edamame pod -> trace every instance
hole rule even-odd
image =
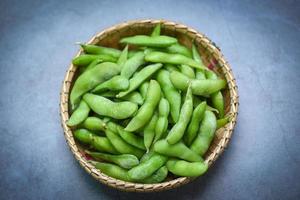
[[[223,117],[225,118],[218,119],[217,122],[217,129],[218,129],[224,126],[229,122],[230,118],[228,117]]]
[[[125,169],[130,169],[135,166],[139,164],[139,161],[137,157],[133,155],[130,154],[114,155],[103,153],[87,151],[85,151],[86,153],[92,157],[97,160],[102,160],[114,163]]]
[[[122,43],[131,44],[139,46],[158,47],[166,47],[176,43],[177,41],[177,39],[169,36],[155,36],[139,35],[134,35],[136,36],[122,38],[120,41]]]
[[[86,118],[82,124],[84,128],[89,129],[87,130],[98,131],[104,131],[106,128],[106,124],[100,119],[96,117],[90,117]]]
[[[171,54],[160,52],[156,51],[158,52],[151,52],[145,55],[145,60],[149,62],[164,63],[174,64],[176,65],[185,64],[195,68],[203,69],[207,69],[202,65],[201,65],[192,59],[187,57],[180,54]]]
[[[80,45],[87,54],[102,54],[111,56],[115,58],[118,58],[120,56],[121,52],[120,50],[113,48],[105,47],[96,45],[92,45],[88,44],[89,45],[81,44]]]
[[[169,72],[175,71],[179,71],[179,69],[175,66],[171,64],[166,63],[165,65],[164,63],[164,68]]]
[[[86,67],[85,71],[89,70],[95,67],[96,65],[101,63],[102,62],[104,61],[101,59],[96,59],[94,60]]]
[[[142,84],[139,88],[139,90],[143,98],[145,99],[147,92],[149,84],[149,82],[146,82],[142,83]]]
[[[120,56],[117,61],[117,63],[121,69],[122,69],[126,62],[127,62],[128,52],[128,46],[127,44],[121,53]]]
[[[168,118],[170,109],[169,104],[169,103],[165,98],[161,98],[160,102],[159,103],[158,110],[159,116],[156,124],[155,131],[155,136],[153,142],[154,143],[162,137],[163,133],[165,133],[167,129],[168,125]]]
[[[192,47],[192,51],[193,59],[204,67],[204,65],[201,58],[195,45],[193,43]],[[195,73],[196,79],[206,79],[204,70],[198,69],[196,69],[196,75]]]
[[[148,152],[151,145],[155,136],[155,129],[158,117],[156,113],[155,112],[151,119],[149,123],[148,124],[144,129],[144,146],[146,147],[147,151]]]
[[[86,66],[90,64],[92,62],[97,59],[99,59],[105,62],[115,62],[116,60],[116,59],[110,56],[106,55],[94,55],[82,54],[84,55],[80,55],[72,60],[72,62],[74,65],[81,66]]]
[[[193,162],[202,161],[203,159],[198,155],[190,149],[182,142],[181,141],[173,145],[169,144],[166,140],[158,140],[154,145],[154,151],[163,155],[180,158],[185,160]]]
[[[117,128],[118,133],[121,137],[123,139],[129,144],[140,149],[145,150],[146,150],[144,143],[143,138],[140,137],[130,132],[124,130],[123,127],[119,126]]]
[[[193,97],[191,87],[190,85],[187,91],[186,96],[186,97],[181,109],[179,119],[177,123],[173,126],[168,135],[166,139],[170,144],[174,144],[180,141],[183,136],[187,126],[189,122],[192,115],[193,109]]]
[[[90,109],[88,105],[85,101],[81,100],[81,101],[78,107],[72,114],[69,120],[67,121],[67,125],[70,126],[74,126],[80,124],[82,122],[87,118],[90,111]]]
[[[107,90],[116,91],[120,91],[128,89],[129,85],[129,83],[128,79],[121,76],[115,76],[110,79],[100,84],[91,91],[94,93],[100,93]]]
[[[116,75],[120,72],[119,69],[118,65],[114,63],[106,62],[104,62],[85,72],[79,76],[75,82],[70,95],[70,100],[72,109],[74,109],[79,100],[82,95],[92,89],[99,84],[106,81],[107,80]]]
[[[208,166],[206,163],[202,162],[189,162],[182,160],[174,159],[170,159],[167,163],[166,165],[169,171],[176,175],[181,176],[190,177],[194,177],[199,176],[203,174],[207,171],[208,167]]]
[[[150,177],[146,178],[140,182],[147,184],[159,183],[165,180],[168,174],[168,170],[166,166],[163,166],[153,173]]]
[[[129,81],[129,88],[125,91],[119,93],[119,94],[115,97],[120,98],[128,94],[138,88],[143,82],[149,78],[158,70],[162,67],[162,64],[160,63],[156,63],[158,64],[152,64],[145,67],[140,71],[135,74]]]
[[[221,91],[219,91],[214,93],[210,96],[211,98],[212,106],[218,110],[219,112],[218,116],[219,118],[223,118],[224,116],[224,99],[222,94]],[[212,80],[216,80],[218,79],[217,75],[213,72],[211,71],[207,71],[206,74],[207,78]]]
[[[142,105],[144,103],[144,99],[143,98],[139,92],[133,91],[135,92],[132,92],[125,96],[120,98],[120,99],[132,102],[133,103],[137,103],[135,104]]]
[[[102,116],[107,116],[116,119],[125,119],[134,115],[138,108],[136,104],[128,101],[118,102],[114,102],[106,98],[101,96],[88,93],[83,96],[83,98],[85,101],[93,111]]]
[[[187,65],[179,65],[179,70],[180,68],[181,73],[192,79],[193,79],[195,78],[195,74],[194,69],[190,67]]]
[[[170,111],[172,118],[174,122],[177,122],[179,117],[181,104],[181,96],[177,89],[174,87],[170,80],[170,76],[169,72],[163,69],[162,69],[160,70],[159,70],[156,77],[161,87],[164,94],[170,105]]]
[[[142,52],[138,52],[132,57],[127,60],[123,67],[121,71],[121,76],[122,76],[128,79],[132,76],[141,65],[145,63],[144,57],[144,53]]]
[[[174,44],[166,48],[168,53],[179,54],[180,54],[187,57],[192,58],[192,52],[186,47],[178,43],[177,43],[175,44]]]
[[[117,150],[118,151],[123,154],[131,154],[136,156],[139,158],[141,158],[142,157],[144,153],[142,150],[135,147],[131,145],[126,142],[115,132],[110,128],[113,122],[109,122],[108,125],[109,128],[108,129],[107,128],[105,132],[107,136],[107,137],[112,144]]]
[[[209,111],[205,111],[204,117],[200,127],[198,135],[195,139],[190,147],[193,151],[201,156],[203,156],[206,152],[207,151],[214,136],[215,130],[216,132],[217,123],[216,118],[213,112]]]
[[[186,133],[184,136],[184,140],[187,145],[190,145],[196,136],[200,125],[201,120],[203,119],[204,113],[206,109],[206,102],[202,102],[194,109],[192,117],[187,129]]]
[[[180,89],[178,90],[186,91],[188,87],[190,82],[193,94],[198,95],[206,96],[221,90],[222,89],[226,87],[226,81],[221,79],[213,80],[207,80],[209,79],[203,80],[189,79],[188,77],[183,74],[179,72],[173,71],[170,75],[170,79],[175,88]]]
[[[91,163],[93,163],[97,169],[98,169],[103,173],[111,177],[121,180],[129,182],[133,182],[132,181],[128,175],[128,171],[125,169],[118,166],[114,164],[99,162],[95,162],[91,161]]]
[[[159,85],[157,81],[151,79],[148,89],[146,97],[144,104],[140,107],[135,116],[134,116],[126,127],[125,130],[131,132],[135,131],[139,129],[149,122],[158,103],[160,99],[161,93],[160,85]]]
[[[164,156],[156,153],[157,154],[152,155],[152,157],[148,160],[134,167],[128,171],[128,173],[129,177],[133,180],[142,180],[148,177],[149,177],[156,171],[166,163],[167,159],[168,158]]]
[[[159,36],[160,34],[161,29],[161,25],[159,24],[157,24],[153,30],[152,34],[151,32],[151,37],[155,36]]]

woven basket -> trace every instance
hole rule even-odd
[[[105,46],[121,49],[124,47],[119,44],[120,38],[139,34],[150,34],[156,24],[161,23],[162,27],[162,34],[176,37],[181,44],[191,47],[193,41],[200,52],[203,62],[206,66],[213,67],[213,70],[226,80],[228,84],[227,88],[223,93],[225,100],[225,112],[227,116],[231,116],[230,122],[224,127],[217,130],[214,140],[209,150],[205,156],[205,161],[210,166],[219,156],[227,145],[231,137],[236,121],[238,110],[238,96],[236,83],[231,69],[229,65],[225,60],[220,50],[212,41],[202,34],[184,25],[164,20],[141,20],[122,23],[107,29],[97,34],[87,43],[90,44],[99,44]],[[66,73],[61,90],[60,111],[65,138],[69,146],[75,157],[83,168],[97,180],[107,185],[124,191],[145,192],[151,192],[165,190],[177,187],[187,183],[194,179],[185,177],[173,179],[169,178],[166,182],[155,184],[139,184],[122,181],[108,176],[102,173],[89,163],[83,152],[83,148],[74,139],[72,131],[66,124],[66,122],[69,118],[69,108],[68,104],[70,91],[77,74],[77,68],[72,63]],[[76,56],[80,55],[84,52],[81,49]]]

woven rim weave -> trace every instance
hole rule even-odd
[[[236,82],[231,69],[228,63],[224,58],[218,47],[209,39],[204,35],[184,25],[164,20],[141,20],[125,22],[109,28],[95,35],[87,44],[99,44],[118,48],[122,47],[117,42],[121,37],[139,34],[149,34],[155,25],[159,23],[162,25],[162,34],[174,36],[178,38],[180,42],[190,47],[193,41],[195,43],[201,54],[203,61],[206,66],[210,64],[214,65],[217,73],[227,80],[228,87],[224,93],[225,103],[225,108],[226,116],[230,116],[231,118],[230,122],[224,127],[217,130],[214,140],[209,150],[205,156],[205,162],[210,166],[214,163],[227,145],[231,137],[236,122],[238,111],[238,95]],[[92,165],[88,161],[82,154],[81,146],[75,142],[72,131],[66,124],[66,122],[69,118],[69,108],[68,104],[69,100],[69,95],[72,84],[76,75],[76,67],[72,63],[66,73],[60,95],[60,109],[61,121],[67,143],[75,157],[83,168],[97,180],[111,187],[126,191],[143,192],[151,192],[171,189],[185,184],[194,179],[190,178],[184,177],[174,179],[166,182],[155,184],[141,184],[122,181],[108,176],[98,170]],[[84,52],[81,49],[76,56],[80,55]]]

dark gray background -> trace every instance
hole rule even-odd
[[[300,1],[236,1],[232,0],[206,1],[146,1],[142,0],[132,1],[66,1],[61,0],[49,1],[24,1],[0,0],[0,7],[0,123],[0,199],[160,199],[300,199],[300,140],[299,131],[300,99],[299,70],[300,42]],[[59,93],[64,74],[72,58],[79,49],[74,43],[78,41],[86,41],[97,32],[122,21],[143,18],[162,18],[186,24],[204,33],[219,45],[231,65],[239,86],[240,106],[237,126],[228,148],[206,175],[183,187],[169,191],[152,194],[125,193],[107,187],[97,182],[81,168],[70,152],[63,136],[59,114]]]

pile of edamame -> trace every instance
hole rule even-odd
[[[162,182],[167,179],[168,174],[175,176],[195,177],[201,175],[207,171],[208,167],[203,158],[213,140],[216,129],[225,125],[229,121],[228,117],[224,117],[224,100],[221,90],[227,86],[226,81],[218,77],[217,74],[205,67],[195,46],[190,49],[180,44],[176,38],[168,36],[161,35],[161,26],[157,25],[150,35],[139,35],[122,38],[119,42],[125,46],[123,50],[93,45],[80,44],[86,54],[76,57],[73,62],[79,69],[80,73],[74,84],[70,94],[70,105],[72,113],[66,125],[72,127],[75,139],[86,147],[85,153],[92,158],[91,163],[102,172],[112,177],[129,182],[150,184]]]

